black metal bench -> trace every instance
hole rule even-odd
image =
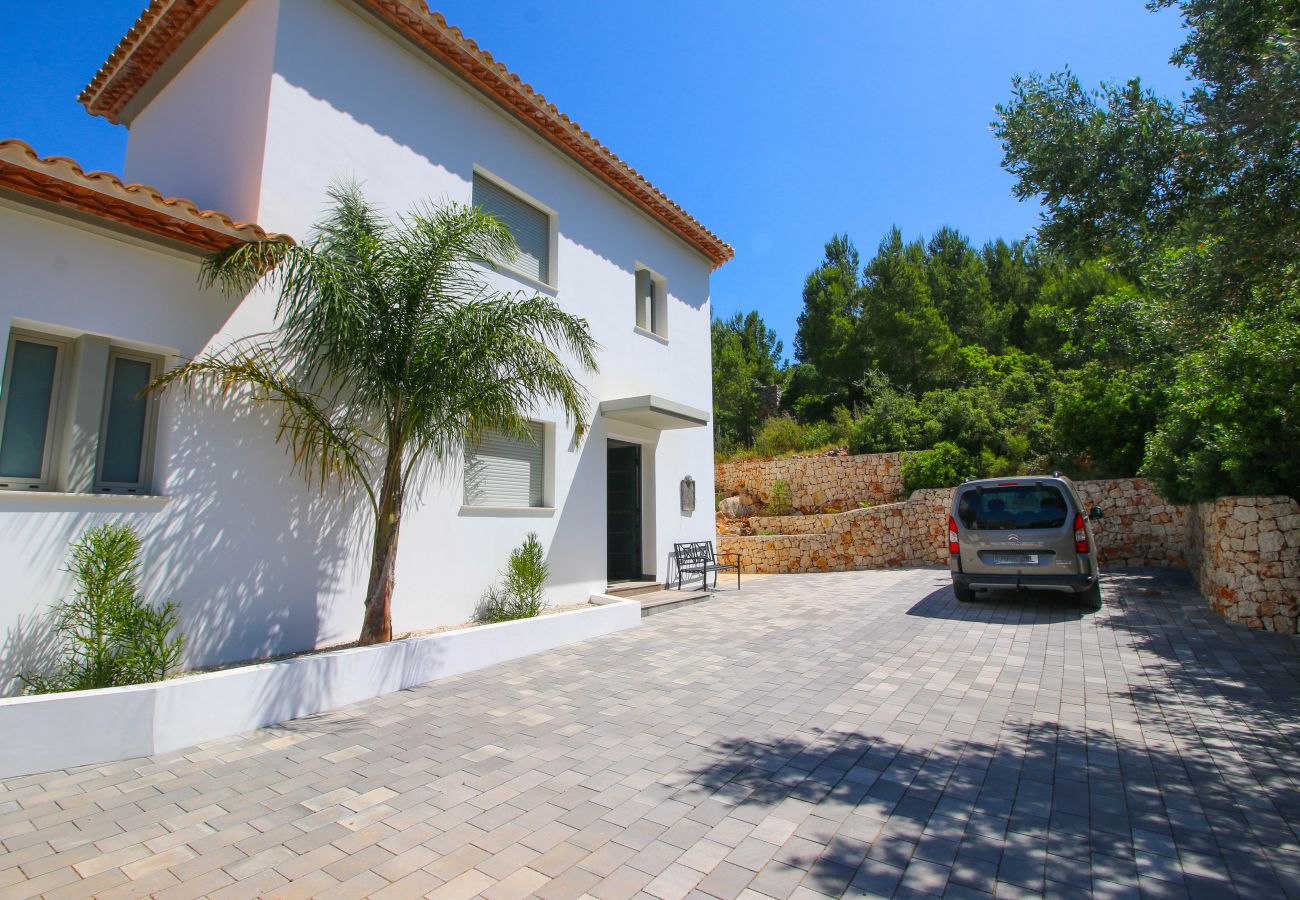
[[[684,577],[698,575],[702,578],[702,587],[707,589],[707,579],[710,572],[714,573],[714,588],[717,588],[717,572],[735,570],[737,575],[737,588],[740,588],[741,563],[742,559],[739,553],[726,555],[735,556],[735,563],[721,563],[716,557],[712,541],[704,542],[674,543],[674,552],[677,568],[677,589],[681,590]]]

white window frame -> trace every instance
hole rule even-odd
[[[15,355],[14,350],[17,341],[53,346],[57,350],[40,477],[36,479],[9,478],[0,472],[0,491],[53,491],[55,487],[55,462],[58,458],[59,435],[62,429],[64,402],[64,377],[70,350],[70,342],[64,339],[19,328],[11,328],[7,343],[3,383],[0,387],[0,437],[3,433],[4,421],[7,413],[9,388]]]
[[[547,220],[547,280],[542,280],[503,261],[490,263],[492,267],[541,290],[552,292],[558,289],[558,212],[551,207],[478,164],[473,164],[470,189],[472,205],[473,201],[473,180],[480,178],[491,183],[495,187],[546,216]]]
[[[107,482],[102,480],[102,475],[109,416],[109,407],[116,370],[114,365],[117,358],[145,362],[150,366],[150,382],[161,372],[162,359],[158,356],[113,345],[109,351],[105,384],[104,397],[101,403],[101,420],[96,450],[95,477],[93,489],[95,493],[147,494],[151,482],[156,434],[158,399],[154,396],[146,398],[145,420],[140,452],[139,479],[135,482]]]
[[[639,333],[666,342],[668,338],[668,285],[666,277],[638,261],[634,266],[635,330]],[[643,300],[637,278],[642,272],[646,273],[650,286],[649,307],[643,310]]]

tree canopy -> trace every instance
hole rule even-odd
[[[942,448],[942,472],[965,466],[971,475],[1054,468],[1085,476],[1151,475],[1168,498],[1184,503],[1234,493],[1300,493],[1300,389],[1300,7],[1290,0],[1152,0],[1151,9],[1176,8],[1186,22],[1186,38],[1172,59],[1189,73],[1189,90],[1178,98],[1160,97],[1137,80],[1086,88],[1070,70],[1017,77],[993,124],[1017,196],[1042,202],[1042,225],[1028,239],[974,246],[952,227],[912,241],[890,228],[865,264],[848,235],[835,234],[805,281],[793,365],[780,372],[785,418],[777,424],[783,447],[841,443],[857,451]],[[743,427],[729,417],[731,441],[745,442]]]

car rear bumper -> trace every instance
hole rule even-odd
[[[1096,582],[1096,575],[1013,575],[979,574],[952,572],[953,584],[973,590],[1001,589],[1006,590],[1038,590],[1068,593],[1082,593],[1093,587]]]

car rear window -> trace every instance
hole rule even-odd
[[[965,528],[984,530],[1002,530],[1044,528],[1058,528],[1065,524],[1068,513],[1068,504],[1062,492],[1053,485],[1024,484],[1020,485],[992,486],[965,491],[959,500],[958,515]]]

